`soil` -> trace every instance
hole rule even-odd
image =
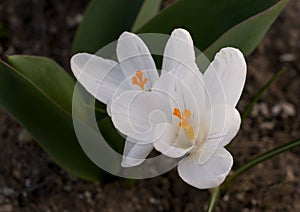
[[[103,184],[86,182],[68,174],[54,163],[50,157],[41,149],[24,128],[3,111],[0,112],[0,211],[205,211],[209,197],[208,191],[196,189],[184,183],[178,176],[175,170],[161,176],[150,179],[136,181],[132,187],[124,180],[120,179],[111,183]],[[286,67],[286,71],[282,75],[260,99],[247,119],[243,122],[240,132],[230,146],[231,152],[235,159],[235,167],[239,166],[256,155],[292,140],[300,138],[300,36],[300,1],[291,1],[267,34],[258,48],[247,58],[248,64],[248,72],[246,85],[238,109],[242,111],[260,88],[278,70],[282,67]],[[3,59],[5,55],[20,54],[30,54],[51,57],[64,67],[68,68],[71,46],[75,31],[82,18],[83,11],[89,0],[74,1],[68,0],[61,1],[47,0],[18,0],[14,1],[0,0],[0,54]],[[261,164],[242,175],[232,184],[228,192],[219,202],[216,211],[300,211],[300,148],[298,147]]]

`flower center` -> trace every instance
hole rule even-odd
[[[174,108],[173,115],[177,116],[181,120],[179,124],[180,129],[181,128],[184,128],[186,135],[190,141],[194,139],[194,130],[190,123],[189,124],[189,119],[191,115],[191,111],[186,109],[185,108],[182,115],[180,111],[178,108]]]
[[[132,79],[132,84],[135,85],[139,86],[143,91],[144,89],[145,84],[149,81],[149,79],[145,77],[144,79],[143,76],[143,72],[140,70],[138,70],[135,75]]]

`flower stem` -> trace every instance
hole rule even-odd
[[[214,188],[210,190],[211,193],[210,200],[207,210],[207,212],[213,212],[218,201],[220,196],[220,186],[215,188]]]

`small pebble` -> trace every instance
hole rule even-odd
[[[66,191],[71,191],[72,190],[72,186],[70,185],[66,185],[62,188]]]
[[[91,199],[91,195],[92,196],[90,192],[89,191],[85,191],[84,194],[87,199]]]
[[[2,193],[6,196],[12,196],[15,192],[13,188],[4,187],[2,190]]]
[[[81,23],[83,19],[83,15],[82,14],[78,14],[73,17],[68,17],[67,16],[66,21],[68,25],[68,26],[72,27],[76,26],[80,23]]]
[[[267,130],[272,130],[274,128],[275,124],[272,122],[264,122],[260,124],[261,128]]]
[[[257,200],[256,199],[252,199],[251,201],[252,205],[257,205]]]
[[[291,62],[295,60],[295,56],[294,55],[290,53],[285,53],[287,54],[282,54],[279,58],[280,61],[283,62]]]
[[[282,105],[283,109],[283,113],[288,116],[295,116],[296,112],[294,105],[289,103],[283,103]]]
[[[263,103],[259,103],[255,105],[254,106],[251,113],[252,115],[252,116],[256,117],[262,115],[265,117],[269,117],[270,115],[270,111],[269,111],[267,103],[261,102]]]
[[[227,202],[229,201],[230,197],[227,193],[223,198],[224,201]]]
[[[25,185],[26,187],[30,187],[31,185],[31,180],[30,179],[26,179],[25,181]]]
[[[21,174],[20,170],[16,169],[18,168],[14,168],[13,167],[12,174],[16,179],[21,179],[22,177],[21,178]]]
[[[236,197],[237,199],[242,201],[243,199],[244,201],[245,196],[245,192],[241,192],[237,194]]]
[[[272,107],[272,114],[273,116],[277,116],[281,113],[282,107],[281,109],[280,105],[276,105]]]
[[[32,137],[27,130],[23,129],[22,129],[19,134],[18,137],[18,141],[26,143],[32,140],[33,140]]]
[[[286,169],[287,176],[286,174],[288,181],[294,182],[296,179],[296,177],[293,171],[293,168],[291,166],[287,166]]]
[[[156,205],[160,204],[159,203],[159,200],[155,199],[154,197],[150,197],[149,200],[150,203]]]
[[[79,195],[78,193],[78,198],[81,199],[85,198],[84,197],[84,196],[81,192]]]
[[[276,104],[276,105],[272,107],[272,115],[274,116],[278,116],[282,114],[285,117],[289,117],[289,116],[291,117],[296,115],[296,110],[293,104],[285,102],[278,104]]]
[[[24,192],[23,190],[22,195],[24,198],[28,197],[28,194],[25,190]]]

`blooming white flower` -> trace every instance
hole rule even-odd
[[[154,61],[147,47],[141,39],[136,35],[125,31],[118,40],[116,50],[118,62],[100,57],[96,55],[85,53],[78,53],[71,58],[71,68],[75,76],[80,83],[90,94],[103,103],[107,105],[107,111],[109,115],[113,96],[127,90],[137,90],[143,92],[150,90],[159,77]],[[133,138],[127,137],[125,145],[123,163],[124,167],[127,164],[126,155],[132,151],[141,153],[140,147],[131,141]],[[153,144],[146,144],[142,146],[143,153],[142,157],[145,158],[150,153],[153,148]],[[134,165],[143,161],[143,160],[136,161],[135,159]]]
[[[124,92],[114,99],[112,106],[112,119],[117,129],[133,138],[133,142],[139,143],[141,148],[131,152],[130,157],[141,160],[144,155],[142,144],[148,144],[151,139],[156,149],[169,157],[183,157],[178,166],[178,172],[182,179],[189,184],[198,188],[203,189],[215,187],[222,183],[230,171],[233,163],[233,159],[230,153],[224,148],[238,132],[241,121],[239,113],[235,108],[240,97],[245,82],[246,72],[246,65],[243,55],[239,50],[232,48],[225,48],[220,51],[202,76],[195,62],[195,55],[193,47],[193,42],[188,32],[182,29],[176,29],[172,34],[166,46],[165,50],[161,77],[152,87],[151,92],[129,91]]]

